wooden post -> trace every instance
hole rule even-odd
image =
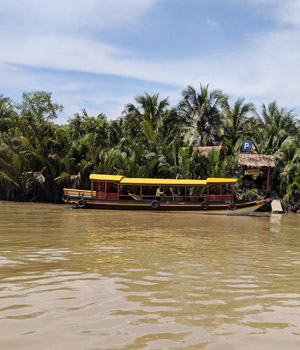
[[[105,182],[105,200],[107,197],[107,182]]]
[[[95,186],[96,188],[96,198],[99,198],[97,199],[101,198],[101,182],[96,182]]]
[[[220,195],[222,195],[222,184],[220,184]]]
[[[207,195],[209,195],[210,194],[209,189],[209,184],[207,187]]]
[[[91,198],[93,198],[93,189],[94,185],[93,187],[94,182],[92,180],[91,187]]]
[[[268,167],[267,172],[267,179],[266,190],[269,191],[269,186],[270,188],[269,184],[270,186],[270,167]]]
[[[120,186],[121,185],[117,184],[117,188],[118,200],[120,199]]]

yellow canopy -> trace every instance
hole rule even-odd
[[[128,178],[124,177],[120,182],[120,185],[137,185],[158,186],[206,186],[206,180],[199,180],[167,179],[160,179],[138,178]]]
[[[139,178],[128,178],[124,176],[120,175],[93,174],[90,175],[90,180],[96,181],[109,182],[116,182],[122,185],[132,185],[155,186],[188,186],[192,187],[197,186],[203,186],[215,184],[233,184],[238,180],[231,178],[207,178],[207,180],[201,180],[179,179],[161,179]]]
[[[124,176],[122,175],[115,175],[97,174],[91,174],[89,178],[91,180],[97,181],[112,182],[120,182],[123,177],[124,179]]]
[[[231,178],[207,178],[207,184],[233,184],[237,182],[237,179]]]

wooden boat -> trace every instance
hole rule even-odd
[[[138,178],[128,178],[124,176],[118,175],[90,174],[91,186],[91,190],[68,189],[64,189],[63,202],[74,204],[78,208],[90,208],[110,210],[136,210],[160,212],[191,212],[207,214],[236,215],[248,215],[271,200],[269,199],[249,202],[234,199],[234,185],[238,179],[224,178],[207,178],[206,180],[160,179]],[[161,187],[163,193],[161,197],[157,198],[156,193],[158,187]],[[216,195],[216,187],[218,191]]]

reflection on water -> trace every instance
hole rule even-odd
[[[67,206],[0,202],[1,227],[0,232],[0,349],[180,349],[281,349],[300,349],[300,242],[299,215],[258,214],[252,217],[230,217],[181,214],[143,213],[85,210],[73,210]]]

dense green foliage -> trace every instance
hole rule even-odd
[[[231,105],[227,96],[220,90],[209,91],[209,87],[200,85],[199,91],[189,85],[182,93],[182,99],[176,108],[169,108],[168,98],[160,99],[158,94],[151,96],[147,94],[136,97],[136,104],[126,104],[121,116],[114,120],[108,120],[105,115],[89,116],[84,110],[70,118],[66,125],[57,125],[53,121],[64,108],[60,105],[53,102],[51,93],[43,91],[24,93],[22,103],[16,106],[10,98],[0,95],[0,199],[30,201],[47,201],[56,202],[60,200],[63,187],[89,188],[89,173],[121,174],[132,177],[189,178],[205,178],[211,176],[240,177],[237,159],[242,141],[249,139],[256,145],[257,152],[263,154],[274,154],[276,163],[276,172],[272,175],[271,188],[287,201],[299,201],[300,179],[300,133],[299,122],[293,112],[279,107],[275,101],[257,111],[252,103],[246,103],[242,97]],[[221,145],[222,149],[220,156],[214,150],[207,156],[200,153],[195,146],[210,146]]]

